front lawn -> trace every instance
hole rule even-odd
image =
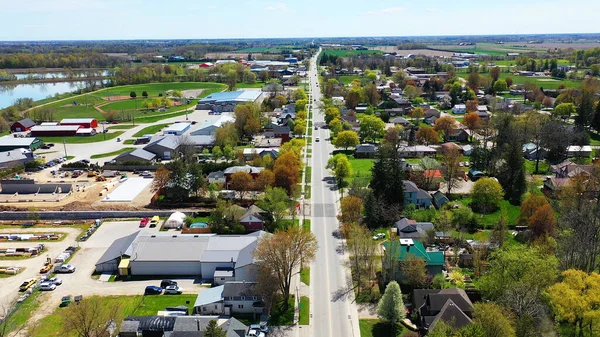
[[[291,294],[288,303],[288,307],[284,312],[283,303],[279,303],[272,308],[271,315],[269,318],[269,324],[275,326],[279,326],[292,325],[294,322],[295,297],[295,296]]]
[[[526,172],[529,174],[536,174],[544,175],[550,172],[550,165],[547,161],[543,160],[540,160],[539,165],[539,171],[536,173],[535,172],[536,161],[534,160],[525,160],[525,164]]]
[[[348,180],[361,179],[366,179],[371,177],[371,170],[374,165],[375,159],[359,159],[348,157],[352,168],[352,177]]]
[[[96,154],[91,156],[90,158],[93,159],[105,158],[106,157],[115,156],[128,151],[135,150],[135,148],[131,147],[126,147],[118,150],[106,153]]]
[[[311,183],[312,174],[312,170],[311,166],[307,166],[306,168],[305,175],[305,183]]]
[[[308,267],[304,267],[306,268],[302,268],[300,272],[300,276],[301,282],[307,285],[310,285],[310,268]]]
[[[305,296],[302,296],[300,301],[299,322],[300,325],[309,325],[309,321],[310,317],[309,312],[310,307],[309,306],[309,298]]]
[[[511,205],[508,201],[502,200],[500,204],[500,208],[496,211],[489,214],[485,214],[475,213],[481,228],[492,228],[498,221],[503,212],[505,213],[509,226],[514,226],[517,222],[520,212],[520,206]],[[457,201],[464,205],[467,206],[473,201],[469,198],[464,198]]]
[[[141,137],[147,134],[151,134],[153,135],[162,129],[172,124],[173,123],[166,123],[164,124],[160,124],[148,126],[142,129],[133,135],[133,137]]]
[[[382,322],[378,319],[359,319],[360,333],[360,337],[395,337],[401,335],[405,329],[402,325],[391,326]]]
[[[32,295],[23,302],[19,304],[16,304],[17,306],[16,310],[10,319],[1,324],[0,325],[0,331],[5,331],[8,336],[10,332],[18,328],[22,328],[29,320],[31,317],[33,312],[40,306],[41,302],[40,298],[41,292],[35,290]]]

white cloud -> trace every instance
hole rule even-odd
[[[273,11],[284,12],[288,11],[288,8],[286,4],[284,3],[279,3],[269,6],[268,6],[264,9],[268,11]]]
[[[438,12],[437,8],[427,8],[426,7],[425,12],[432,13],[436,13]]]
[[[391,8],[386,8],[378,10],[372,10],[367,12],[368,14],[373,15],[396,15],[401,13],[405,11],[406,9],[402,7],[389,7]]]

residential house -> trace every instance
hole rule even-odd
[[[164,136],[155,136],[151,138],[149,143],[143,148],[145,151],[150,152],[154,154],[159,158],[166,160],[170,160],[174,158],[178,152],[180,146],[180,142],[178,136],[169,135]]]
[[[268,132],[272,133],[272,138],[280,138],[282,143],[284,143],[288,142],[291,138],[291,131],[289,127],[290,126],[282,126],[272,125],[269,127],[265,128],[265,136]]]
[[[542,148],[538,148],[538,147],[539,146],[534,143],[527,143],[522,146],[522,149],[523,155],[526,159],[531,160],[535,160],[539,159],[542,160],[546,158],[547,152],[546,150]]]
[[[421,189],[413,182],[408,180],[403,180],[404,188],[404,205],[406,206],[410,204],[414,204],[418,208],[429,208],[431,205],[431,201],[432,197],[425,191]]]
[[[469,144],[467,144],[462,146],[462,151],[466,157],[471,155],[473,150],[473,146]]]
[[[279,117],[282,119],[295,119],[296,113],[296,104],[294,103],[289,103],[282,108],[282,111]]]
[[[480,118],[485,120],[489,119],[490,115],[488,111],[488,109],[486,105],[478,105],[477,111],[478,115]]]
[[[36,125],[36,123],[32,120],[28,118],[15,122],[10,125],[11,132],[20,132],[29,131],[32,127]]]
[[[413,310],[417,313],[419,322],[422,329],[426,331],[432,329],[438,322],[442,321],[457,329],[461,328],[472,323],[473,314],[475,310],[473,304],[464,290],[457,288],[449,288],[447,289],[415,289],[412,296]]]
[[[279,148],[244,148],[243,150],[243,154],[244,158],[248,161],[258,157],[264,158],[267,155],[271,156],[272,159],[276,159],[278,157],[279,153]]]
[[[584,158],[588,158],[591,156],[592,150],[591,146],[587,145],[581,146],[572,145],[567,148],[567,156],[571,158],[571,157]]]
[[[455,114],[466,114],[466,105],[464,104],[457,104],[452,108],[452,112]]]
[[[415,220],[410,220],[405,217],[403,217],[393,225],[399,238],[404,239],[413,239],[422,241],[427,240],[428,236],[428,231],[433,231],[434,227],[433,223],[429,222],[418,222]]]
[[[226,178],[226,182],[230,180],[232,174],[239,172],[244,172],[248,173],[254,178],[256,178],[260,172],[261,172],[265,169],[262,167],[254,167],[249,165],[245,165],[243,166],[235,166],[225,169],[224,174]]]
[[[133,162],[150,163],[156,158],[156,154],[153,153],[140,148],[133,150],[121,154],[117,156],[114,160],[116,163],[120,164],[128,162]]]
[[[445,204],[449,202],[449,199],[439,190],[431,194],[433,203],[436,208],[439,209]]]
[[[208,174],[207,178],[209,183],[221,184],[225,184],[226,180],[225,175],[223,171],[216,171]]]
[[[421,158],[427,156],[435,156],[437,152],[436,149],[432,148],[428,146],[420,145],[413,146],[408,146],[400,148],[399,151],[400,156],[404,158]]]
[[[402,282],[403,278],[402,271],[402,262],[415,258],[424,260],[426,269],[428,275],[433,276],[442,273],[445,263],[444,253],[440,251],[430,251],[426,249],[421,242],[413,239],[394,239],[383,243],[383,248],[384,252],[383,257],[383,268],[390,270],[392,266],[389,265],[390,261],[395,261],[396,263],[400,263],[400,268],[396,268],[397,274],[393,278]],[[387,255],[392,253],[392,256]]]
[[[391,108],[383,110],[390,116],[401,116],[406,114],[407,112],[408,111],[403,108]]]
[[[423,119],[424,123],[428,124],[429,125],[434,126],[436,121],[439,118],[435,116],[431,116]]]
[[[544,190],[549,196],[556,197],[560,191],[571,183],[571,178],[566,178],[548,177],[544,182],[543,186]]]
[[[388,122],[395,124],[393,125],[400,125],[404,127],[408,126],[410,123],[408,120],[402,117],[397,117],[392,119]]]
[[[446,142],[448,143],[441,144],[439,149],[441,154],[446,154],[454,150],[462,154],[463,150],[461,146],[455,143],[451,142]]]
[[[247,210],[238,220],[245,228],[247,232],[252,232],[256,231],[263,230],[265,222],[262,214],[266,212],[254,205],[251,205]]]
[[[441,113],[440,111],[436,109],[430,108],[431,109],[424,110],[424,118],[429,118],[434,117],[439,118],[441,117]]]
[[[568,160],[561,163],[551,166],[551,169],[557,178],[572,178],[580,174],[584,174],[589,175],[595,167],[592,165],[579,165]]]
[[[237,282],[226,282],[222,285],[212,288],[200,291],[194,305],[193,313],[196,315],[218,315],[229,316],[239,314],[257,314],[259,315],[263,313],[264,305],[262,301],[262,297],[258,292],[254,290],[256,283],[250,282],[239,281]]]
[[[485,177],[485,174],[481,171],[474,169],[470,169],[468,173],[468,176],[472,181],[476,181],[481,178]]]
[[[373,144],[361,144],[356,146],[355,153],[355,158],[374,158],[376,154],[377,149],[375,145]]]
[[[269,138],[257,136],[255,136],[254,139],[254,144],[256,148],[278,148],[280,147],[282,143],[282,139],[280,138]]]
[[[464,142],[468,141],[469,138],[471,133],[467,130],[465,128],[459,127],[460,128],[456,128],[450,129],[448,136],[447,134],[445,139],[449,142]]]
[[[207,316],[129,316],[124,319],[119,328],[119,337],[137,337],[141,336],[148,337],[197,337],[204,336],[208,325],[211,320],[217,321],[217,325],[225,331],[225,337],[245,337],[248,331],[248,327],[233,317]]]

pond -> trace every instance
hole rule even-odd
[[[54,78],[58,79],[69,78],[83,78],[89,76],[88,74],[95,76],[109,76],[110,74],[108,70],[102,70],[104,71],[82,72],[62,72],[40,73],[20,73],[14,74],[18,80],[29,79],[50,79]]]
[[[35,101],[59,94],[73,92],[85,87],[85,82],[82,81],[78,82],[66,82],[44,83],[9,85],[2,85],[0,82],[0,110],[14,104],[15,100],[19,98],[31,98]],[[98,81],[97,84],[100,85],[102,81]],[[102,82],[107,83],[107,81],[103,81]]]

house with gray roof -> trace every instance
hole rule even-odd
[[[418,208],[429,208],[431,205],[431,201],[432,197],[426,191],[421,189],[413,182],[408,180],[403,180],[404,188],[404,205],[406,206],[410,204],[414,204]]]
[[[373,144],[361,144],[356,146],[355,151],[355,157],[358,158],[374,158],[376,154],[377,150],[377,147]]]
[[[149,163],[156,158],[156,154],[153,153],[140,148],[122,153],[115,158],[114,161],[119,164],[127,162],[142,162]]]
[[[433,223],[429,222],[418,222],[414,220],[410,220],[404,217],[403,217],[393,225],[397,231],[397,235],[402,239],[410,239],[423,240],[428,237],[428,231],[433,231],[434,227]]]
[[[214,316],[129,316],[124,319],[120,326],[119,332],[119,336],[124,337],[136,337],[140,336],[163,337],[201,337],[205,335],[206,328],[211,320],[215,320],[220,328],[224,330],[226,337],[245,337],[248,331],[248,327],[233,317],[229,318]]]
[[[236,282],[227,282],[222,285],[206,290],[201,290],[194,304],[193,313],[197,315],[223,315],[228,316],[236,314],[262,314],[265,305],[262,301],[262,297],[258,292],[254,290],[256,283],[252,282],[238,281]]]
[[[26,162],[34,160],[33,154],[30,150],[19,148],[20,149],[9,150],[11,151],[0,152],[0,168],[4,169],[8,169],[13,168],[20,165],[24,165]]]
[[[471,301],[466,293],[463,289],[454,288],[440,290],[436,289],[415,289],[413,292],[413,306],[418,315],[420,325],[424,331],[432,329],[436,323],[442,321],[458,329],[463,327],[472,323],[472,319],[475,309]]]
[[[397,117],[392,119],[388,122],[395,124],[396,125],[401,125],[404,127],[405,127],[411,123],[406,119],[402,117]]]
[[[248,165],[243,165],[245,166],[235,166],[227,168],[224,172],[224,173],[228,182],[232,174],[239,172],[245,172],[249,174],[254,178],[256,178],[260,172],[261,172],[265,169],[262,167],[256,167]]]
[[[150,141],[143,149],[149,152],[153,153],[159,158],[166,160],[170,160],[175,157],[180,145],[179,137],[172,135],[167,135],[163,136],[155,136],[150,139]]]
[[[226,179],[223,171],[216,171],[208,174],[207,178],[209,183],[224,184],[226,181]]]

